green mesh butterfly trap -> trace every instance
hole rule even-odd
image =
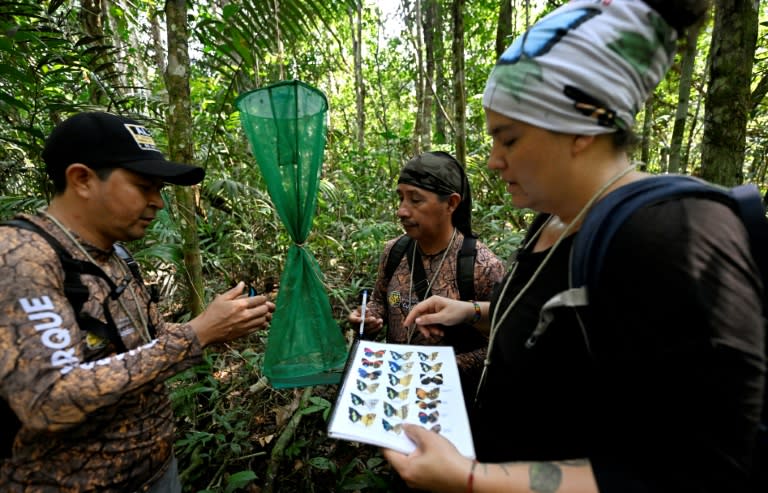
[[[293,243],[288,250],[266,348],[263,371],[274,388],[283,388],[338,383],[347,354],[346,343],[339,326],[333,318],[329,299],[324,286],[318,262],[304,244],[310,232],[316,207],[319,181],[326,139],[327,99],[321,91],[299,81],[284,81],[244,93],[237,98],[236,105],[240,112],[240,119],[256,161],[263,175],[274,206]]]

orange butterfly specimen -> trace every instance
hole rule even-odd
[[[421,388],[416,388],[416,394],[419,400],[433,399],[437,399],[439,397],[440,389],[437,387],[429,391]]]
[[[400,434],[402,429],[402,425],[400,424],[393,425],[384,419],[382,419],[382,424],[385,431],[391,431],[399,435]]]
[[[422,401],[416,401],[416,405],[421,409],[432,409],[436,408],[441,401],[439,400],[435,400],[430,402]]]
[[[376,392],[377,389],[379,385],[378,383],[372,383],[368,384],[361,380],[356,380],[357,384],[357,389],[363,391],[365,391],[372,394],[372,393]]]
[[[353,422],[357,422],[359,421],[366,426],[371,426],[374,422],[376,417],[376,413],[369,413],[364,415],[360,413],[356,410],[350,406],[349,411],[349,419]]]

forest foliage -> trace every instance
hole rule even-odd
[[[329,98],[328,134],[315,218],[307,245],[320,264],[335,319],[342,330],[348,329],[345,319],[361,288],[372,286],[384,241],[399,234],[394,187],[400,166],[411,156],[428,149],[463,154],[473,193],[473,227],[499,257],[508,259],[519,242],[532,212],[510,208],[502,184],[485,167],[489,146],[480,97],[499,48],[564,1],[432,0],[214,0],[207,2],[144,0],[0,0],[0,217],[45,206],[51,195],[40,157],[44,139],[55,123],[80,110],[100,109],[130,115],[155,128],[160,147],[191,145],[192,162],[206,168],[207,178],[194,194],[195,224],[204,288],[203,301],[244,279],[262,291],[276,293],[290,240],[275,210],[240,123],[235,101],[239,94],[283,80],[300,80],[321,90]],[[376,450],[327,440],[324,429],[334,386],[279,390],[271,388],[260,373],[267,335],[261,334],[246,341],[209,351],[201,365],[170,380],[179,436],[176,449],[187,491],[389,491],[398,486]],[[638,117],[638,132],[643,139],[634,156],[651,173],[673,171],[719,178],[723,184],[755,183],[765,191],[768,155],[768,7],[764,2],[720,1],[698,37],[681,49],[675,64]],[[177,196],[167,193],[167,206],[144,239],[129,245],[153,282],[160,286],[168,319],[183,321],[192,315],[183,229]],[[179,67],[168,56],[168,9],[185,13],[189,60],[186,96],[170,85],[168,67]],[[174,142],[170,114],[178,97],[188,100],[190,112],[183,128],[191,142]],[[754,39],[716,30],[718,15],[740,20]],[[735,92],[730,100],[707,100],[728,76],[738,76],[741,67],[745,81],[728,82]],[[752,55],[724,74],[712,69],[744,48]],[[702,162],[702,155],[713,156],[718,162]]]

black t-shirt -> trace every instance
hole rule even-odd
[[[638,211],[620,229],[604,261],[600,290],[590,294],[594,318],[584,319],[592,354],[587,351],[582,330],[572,309],[559,309],[551,325],[531,350],[524,343],[536,325],[540,305],[556,293],[566,288],[571,237],[558,247],[528,291],[510,312],[494,342],[488,379],[472,421],[478,458],[489,461],[542,460],[589,457],[601,491],[738,491],[746,473],[759,414],[765,370],[764,329],[760,299],[762,288],[756,267],[748,251],[744,227],[726,205],[693,198],[666,202]],[[522,253],[515,278],[499,307],[504,309],[549,252]]]

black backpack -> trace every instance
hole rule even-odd
[[[110,312],[105,308],[104,312],[107,324],[87,314],[81,313],[83,305],[89,297],[89,290],[81,281],[81,274],[95,275],[104,280],[110,288],[110,295],[104,300],[105,305],[109,299],[117,299],[129,284],[131,277],[125,277],[118,286],[99,266],[89,262],[76,259],[49,233],[28,220],[18,218],[0,223],[2,225],[15,227],[35,232],[47,241],[57,254],[65,274],[64,292],[75,313],[77,323],[81,330],[89,331],[113,343],[119,353],[127,351]],[[5,401],[0,401],[0,418],[4,424],[0,433],[0,458],[10,457],[14,438],[21,424],[17,417]],[[114,250],[129,266],[132,276],[141,286],[143,282],[138,265],[127,250],[122,245],[115,243]],[[150,321],[148,327],[151,337],[155,338],[156,330]],[[157,301],[156,293],[150,292],[153,303]]]
[[[624,222],[639,208],[666,200],[689,196],[706,198],[726,204],[740,217],[749,235],[751,253],[760,271],[764,286],[763,315],[768,321],[768,220],[766,216],[765,203],[757,187],[753,185],[742,185],[731,188],[723,188],[689,176],[677,175],[660,175],[633,182],[615,190],[596,203],[586,217],[574,241],[570,259],[571,289],[560,293],[548,301],[541,310],[539,323],[529,341],[532,345],[553,318],[552,308],[565,306],[585,308],[579,312],[584,316],[586,329],[589,330],[589,320],[596,315],[589,312],[589,293],[600,289],[598,284],[602,263],[614,235]],[[763,406],[753,467],[752,492],[768,493],[768,393],[764,389]],[[768,346],[764,351],[768,358]]]
[[[465,235],[462,246],[457,255],[456,274],[457,283],[461,300],[469,301],[475,299],[474,274],[474,264],[477,256],[476,239]],[[405,254],[413,248],[413,238],[403,234],[393,245],[389,252],[384,271],[385,279],[389,280]],[[409,264],[409,268],[413,270],[414,286],[420,299],[424,299],[427,285],[425,272],[419,251],[416,249],[415,255],[417,260],[413,266],[414,258],[410,255],[406,256]]]

